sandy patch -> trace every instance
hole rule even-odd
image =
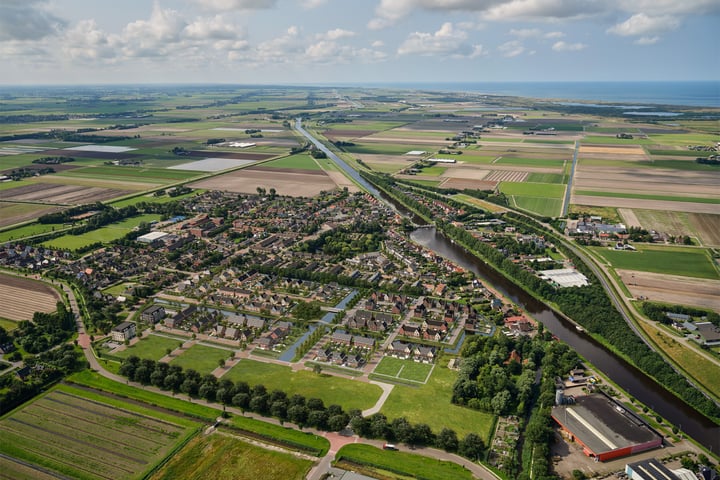
[[[349,192],[353,193],[362,190],[356,184],[342,173],[337,171],[329,171],[331,172],[326,172],[332,181],[340,188],[347,187]]]
[[[490,170],[484,168],[480,169],[473,168],[469,166],[468,167],[460,166],[461,167],[449,168],[441,175],[441,177],[454,178],[460,178],[472,180],[481,180],[485,178],[488,174]]]
[[[720,296],[716,294],[720,289],[720,280],[703,279],[630,270],[617,270],[626,286],[635,297],[642,296],[652,301],[689,305],[720,310]]]

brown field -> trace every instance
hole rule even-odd
[[[524,182],[527,178],[529,174],[525,171],[496,170],[485,177],[485,181],[502,182],[500,181],[519,182]]]
[[[702,241],[704,245],[716,246],[720,246],[720,214],[711,214],[689,213],[689,219],[691,224]]]
[[[632,209],[622,208],[618,209],[618,213],[621,217],[624,223],[628,228],[633,227],[641,228],[643,227],[635,213]]]
[[[460,166],[448,168],[441,176],[451,178],[460,178],[472,180],[483,180],[491,170],[485,168],[484,164],[481,168],[475,168],[471,166]]]
[[[705,172],[697,171],[683,171],[662,169],[607,168],[579,165],[574,178],[574,188],[581,189],[621,192],[625,191],[696,197],[720,198],[720,175],[709,175]]]
[[[62,207],[43,205],[7,202],[2,201],[0,204],[0,227],[3,227],[16,224],[34,219],[42,215],[62,210]]]
[[[34,312],[55,312],[57,303],[60,298],[57,292],[52,288],[43,283],[23,278],[0,274],[0,317],[15,321],[32,320]]]
[[[679,202],[664,200],[654,200],[623,198],[605,197],[599,197],[573,194],[571,198],[571,203],[580,205],[597,206],[624,208],[636,208],[652,210],[663,210],[679,212],[687,212],[707,214],[717,213],[718,205],[714,204],[687,202]]]
[[[377,130],[363,130],[359,129],[355,130],[348,130],[339,129],[335,130],[328,130],[322,133],[326,138],[359,138],[363,137],[377,133]]]
[[[244,160],[255,160],[260,161],[275,157],[277,155],[246,152],[230,152],[207,150],[201,150],[199,151],[190,151],[189,155],[193,157],[201,157],[205,158],[209,157],[216,158],[224,158]]]
[[[467,189],[484,190],[494,190],[497,186],[497,182],[484,181],[460,178],[449,178],[440,185],[444,188]]]
[[[335,184],[340,188],[347,187],[349,192],[353,193],[356,192],[361,191],[360,187],[357,185],[350,179],[341,172],[337,171],[330,171],[326,173]]]
[[[702,279],[638,271],[624,270],[616,270],[634,297],[643,296],[652,301],[657,301],[708,308],[718,311],[720,307],[720,296],[716,294],[720,289],[720,280]]]
[[[323,171],[253,167],[228,173],[190,184],[189,187],[216,190],[221,190],[239,193],[256,193],[258,186],[267,189],[274,188],[279,195],[284,195],[304,197],[317,195],[321,191],[331,190],[339,186]]]
[[[645,156],[645,152],[642,146],[613,146],[609,145],[605,146],[587,145],[580,145],[578,153],[582,155],[591,154],[602,154],[625,155],[640,155]]]
[[[78,185],[48,184],[50,183],[35,183],[37,184],[27,185],[7,190],[3,192],[3,199],[28,202],[40,202],[54,204],[68,204],[66,205],[92,203],[98,201],[102,201],[118,197],[129,193],[129,191],[116,189],[110,189],[99,187],[93,187]]]

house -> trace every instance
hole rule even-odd
[[[363,348],[370,349],[374,348],[375,344],[375,340],[373,338],[369,337],[358,336],[354,336],[353,339],[354,346]]]
[[[347,357],[345,362],[348,367],[355,368],[359,368],[364,362],[363,358],[359,355],[351,355]]]
[[[412,351],[411,344],[397,340],[392,342],[392,343],[388,351],[389,354],[395,357],[400,358],[408,358],[412,355]]]
[[[436,354],[436,348],[432,346],[416,345],[413,350],[414,360],[419,361],[426,363],[431,363],[434,361]]]
[[[240,332],[238,328],[232,327],[227,327],[225,330],[224,334],[224,338],[233,340],[237,340],[240,336]]]
[[[436,341],[437,342],[441,341],[444,335],[444,332],[438,329],[428,328],[423,331],[422,338],[426,340]]]
[[[265,320],[261,318],[255,317],[248,317],[246,321],[246,326],[249,328],[258,329],[256,330],[261,330],[265,328]]]
[[[332,352],[332,350],[328,348],[326,349],[319,349],[316,355],[316,360],[318,361],[327,362]]]
[[[134,322],[126,322],[128,321],[120,323],[111,330],[111,337],[114,341],[119,342],[123,342],[132,338],[136,336],[136,326]]]
[[[223,325],[219,324],[215,326],[214,331],[215,335],[219,338],[225,335],[226,329],[227,328]]]
[[[270,337],[264,336],[262,336],[256,340],[256,343],[259,349],[264,350],[271,350],[274,345],[274,341]]]
[[[156,323],[166,316],[166,312],[164,306],[155,304],[143,311],[141,315],[141,320],[148,323]]]
[[[400,328],[398,333],[401,335],[419,338],[421,335],[421,327],[418,325],[404,323]]]
[[[336,365],[343,365],[345,362],[346,358],[346,354],[340,351],[336,350],[337,351],[332,351],[328,359],[328,361]]]
[[[352,340],[352,336],[351,335],[344,332],[338,331],[337,331],[332,334],[331,339],[332,342],[337,343],[348,345],[350,345]]]
[[[425,320],[422,325],[423,329],[430,329],[439,330],[443,332],[447,332],[448,328],[448,323],[444,320]]]

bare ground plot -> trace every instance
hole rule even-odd
[[[163,185],[162,183],[156,183],[135,181],[129,182],[124,180],[112,179],[101,177],[81,177],[77,176],[73,177],[67,176],[56,175],[54,176],[44,176],[37,179],[37,183],[64,185],[79,185],[85,188],[90,187],[99,187],[109,189],[121,189],[123,195],[127,193],[151,189]]]
[[[580,165],[577,170],[574,177],[574,186],[578,189],[597,189],[606,191],[653,192],[658,194],[679,195],[694,197],[701,197],[716,198],[720,197],[720,175],[714,175],[699,171],[683,171],[662,169],[606,168]]]
[[[42,202],[57,204],[83,204],[106,200],[118,197],[128,193],[130,191],[110,189],[98,187],[89,187],[77,185],[70,185],[37,183],[3,191],[3,200]]]
[[[643,226],[640,221],[636,215],[634,210],[625,208],[619,208],[618,212],[622,219],[624,224],[628,227],[642,228]]]
[[[577,195],[573,194],[571,198],[571,203],[582,205],[627,208],[637,208],[653,210],[666,210],[670,211],[712,214],[717,212],[718,208],[718,204],[712,204],[688,202],[677,202],[665,200],[652,200],[628,198],[608,197],[600,197],[585,195]]]
[[[650,210],[636,208],[632,210],[645,230],[652,230],[668,234],[674,236],[690,235],[693,231],[689,219],[689,214],[685,212],[672,211]]]
[[[522,171],[499,170],[495,170],[483,179],[487,181],[499,182],[503,181],[514,182],[522,182],[526,181],[528,176],[528,172]]]
[[[450,188],[462,190],[463,189],[488,190],[494,190],[497,186],[498,182],[474,180],[461,178],[448,178],[445,182],[441,183],[443,188]]]
[[[349,192],[353,193],[362,190],[356,184],[342,173],[337,171],[330,171],[326,173],[335,184],[340,188],[347,187]]]
[[[644,149],[640,146],[610,146],[580,145],[578,152],[580,155],[609,154],[616,156],[633,155],[641,155],[646,157]]]
[[[190,151],[188,155],[195,157],[202,157],[225,158],[241,160],[255,160],[260,161],[275,157],[277,155],[247,152],[229,152],[210,150],[201,150],[197,151]]]
[[[0,317],[15,321],[32,320],[34,312],[42,312],[49,313],[55,311],[57,302],[59,299],[57,292],[52,288],[42,283],[31,280],[0,274]]]
[[[189,187],[216,190],[220,190],[238,193],[256,193],[258,187],[269,189],[274,188],[279,195],[302,196],[315,196],[321,191],[331,190],[337,187],[336,183],[325,172],[317,171],[305,171],[286,169],[264,169],[256,167],[240,170],[190,184]]]
[[[657,301],[708,308],[720,312],[720,297],[717,293],[720,289],[720,280],[704,279],[629,270],[616,270],[634,297],[643,296],[652,301]]]
[[[689,219],[697,234],[705,245],[720,246],[720,214],[713,214],[689,213]]]
[[[472,180],[483,180],[489,174],[490,170],[484,168],[480,169],[469,166],[461,166],[457,167],[448,168],[441,176],[451,178],[460,178]]]
[[[34,204],[30,204],[7,202],[2,201],[0,204],[0,227],[12,225],[34,219],[42,215],[62,210],[61,207],[50,206]]]

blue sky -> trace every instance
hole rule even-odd
[[[720,0],[146,0],[0,0],[0,84],[183,83],[250,83],[283,84],[318,83],[551,81],[720,80],[720,37],[717,33]]]

